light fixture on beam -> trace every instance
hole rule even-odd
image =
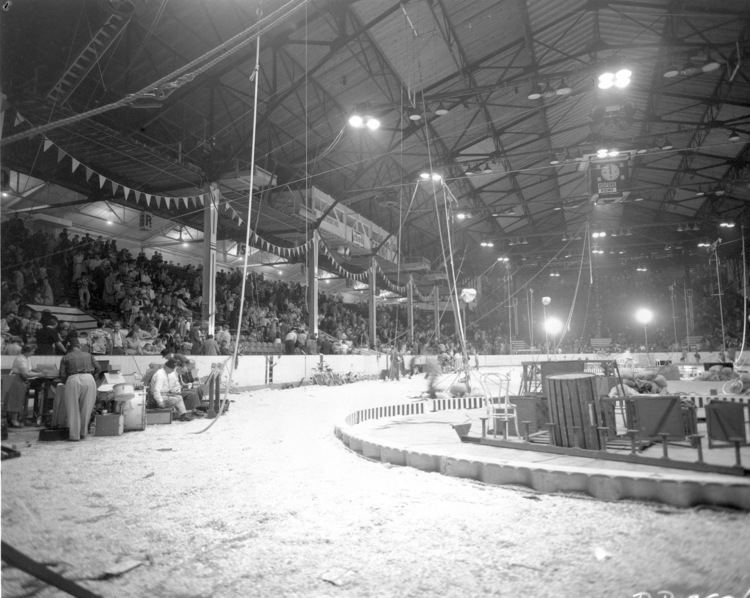
[[[421,121],[422,119],[422,114],[415,108],[409,108],[407,112],[408,119],[415,123]]]
[[[377,130],[380,126],[380,120],[358,109],[355,113],[350,116],[348,120],[349,125],[355,128],[366,128],[372,131]]]
[[[561,82],[559,87],[555,90],[556,95],[561,96],[566,96],[571,94],[573,90],[566,83],[564,79]]]
[[[434,112],[437,116],[442,116],[448,113],[449,111],[447,107],[441,102],[442,103],[439,103]]]
[[[435,172],[421,172],[418,178],[422,181],[431,181],[437,183],[442,181],[442,174]]]
[[[739,141],[740,140],[740,136],[738,132],[736,130],[732,130],[728,138],[728,141],[733,142]]]
[[[626,68],[622,68],[615,72],[605,72],[598,76],[598,89],[607,90],[615,87],[618,89],[625,89],[631,82],[632,71]]]

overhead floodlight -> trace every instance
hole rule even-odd
[[[364,118],[358,114],[354,114],[349,118],[348,122],[352,127],[357,128],[364,128],[365,124]]]
[[[636,311],[635,316],[636,320],[641,324],[645,326],[651,322],[653,318],[653,313],[650,309],[643,307],[645,308],[640,308]]]
[[[550,317],[545,320],[544,325],[545,332],[551,335],[556,335],[562,331],[563,327],[562,321],[554,317]]]
[[[626,69],[621,69],[615,74],[614,83],[615,87],[619,89],[623,89],[630,84],[631,80],[632,70]]]
[[[667,136],[664,140],[664,141],[661,147],[662,150],[668,150],[673,149],[674,146]]]
[[[740,140],[740,136],[738,132],[736,130],[732,130],[728,138],[729,142],[735,142]]]
[[[506,256],[501,256],[497,258],[498,263],[499,262],[503,262],[505,263],[509,262],[509,258]]]
[[[598,87],[603,90],[611,89],[613,86],[619,89],[623,89],[630,84],[632,72],[630,69],[624,68],[619,70],[615,73],[609,72],[602,73],[598,78]]]
[[[716,61],[710,60],[700,68],[704,72],[711,72],[716,70],[720,68],[720,63]]]
[[[568,95],[572,93],[572,88],[569,87],[566,83],[564,79],[561,82],[559,87],[557,88],[555,93],[560,96],[564,96]]]
[[[369,130],[373,131],[377,130],[380,126],[381,125],[380,121],[376,118],[372,117],[366,117],[366,126]]]
[[[726,222],[721,222],[719,226],[723,228],[733,228],[735,227],[735,223],[734,222],[724,221]]]
[[[607,154],[608,157],[615,157],[619,156],[620,152],[616,149],[611,149],[613,150],[609,150]]]
[[[599,148],[601,149],[597,149],[596,156],[599,158],[606,158],[608,155],[608,150],[604,148]]]
[[[536,100],[541,99],[542,95],[542,94],[538,85],[533,85],[531,90],[527,97],[530,100]]]
[[[443,104],[441,103],[440,102],[434,112],[436,115],[441,116],[447,114],[449,111],[447,107]]]
[[[608,72],[606,73],[602,73],[598,78],[598,88],[604,90],[609,89],[613,86],[615,81],[614,74]]]
[[[672,78],[676,77],[680,74],[680,70],[679,68],[675,66],[671,66],[668,70],[663,73],[663,77],[668,78]]]
[[[442,181],[442,174],[435,172],[426,172],[426,171],[419,174],[419,179],[422,181],[429,181],[438,182]]]
[[[548,99],[553,98],[557,95],[556,90],[552,89],[551,85],[547,82],[542,92],[543,97]]]
[[[418,110],[414,109],[409,109],[408,112],[408,119],[414,122],[420,121],[422,119],[422,115]]]

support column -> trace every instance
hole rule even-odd
[[[410,275],[407,285],[407,307],[408,329],[408,339],[409,343],[414,343],[414,284],[413,277]]]
[[[319,271],[318,262],[320,237],[317,228],[313,232],[311,245],[306,256],[307,273],[308,309],[309,314],[308,321],[308,325],[309,333],[317,335],[319,331],[318,328],[319,317],[318,319],[319,305],[318,297],[319,285]]]
[[[440,324],[439,301],[439,290],[437,285],[435,285],[433,290],[434,300],[434,320],[435,340],[440,342]]]
[[[217,183],[210,183],[210,193],[206,195],[207,200],[204,209],[203,227],[204,231],[202,284],[203,289],[202,298],[202,309],[201,313],[202,325],[207,326],[208,334],[213,335],[215,331],[216,301],[216,257],[217,237],[218,207],[221,200],[221,192]]]
[[[369,290],[368,294],[369,298],[369,315],[370,343],[372,348],[377,348],[377,342],[376,302],[377,293],[376,280],[376,269],[377,265],[375,255],[371,259],[371,263],[369,275]]]

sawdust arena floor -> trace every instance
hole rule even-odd
[[[207,419],[157,426],[115,437],[92,437],[80,442],[37,442],[12,433],[5,445],[15,443],[23,456],[2,462],[2,540],[103,597],[208,597],[343,596],[350,597],[465,597],[482,596],[629,597],[639,592],[670,591],[676,596],[719,594],[740,597],[750,590],[750,514],[722,509],[678,509],[654,503],[600,502],[585,496],[539,494],[526,488],[500,487],[369,461],[348,450],[333,434],[334,424],[357,408],[415,397],[426,387],[423,377],[399,381],[368,381],[336,387],[310,386],[284,390],[265,389],[231,396],[230,412],[203,434]],[[66,595],[3,563],[2,597]]]

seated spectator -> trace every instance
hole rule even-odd
[[[51,315],[47,320],[47,324],[37,331],[36,336],[36,340],[37,346],[36,353],[40,355],[64,355],[66,351],[63,341],[58,331],[58,319]]]
[[[181,390],[185,406],[188,411],[194,411],[200,406],[204,395],[204,392],[199,380],[195,374],[196,365],[194,360],[184,360],[178,368],[178,376],[181,386]]]
[[[215,334],[215,339],[220,348],[223,342],[231,343],[231,335],[226,324],[219,325],[219,330]]]
[[[173,408],[177,413],[177,419],[183,421],[189,421],[193,419],[192,415],[187,413],[182,395],[182,391],[178,376],[176,372],[177,362],[173,359],[168,359],[161,368],[154,372],[149,385],[151,399],[160,408]]]
[[[126,336],[124,341],[125,355],[142,355],[142,341],[137,337],[132,328]]]
[[[284,342],[284,350],[285,354],[293,354],[297,343],[298,337],[297,332],[293,328],[285,335]]]
[[[113,328],[110,339],[110,346],[112,355],[122,355],[126,354],[125,345],[125,339],[127,335],[126,331],[122,330],[122,326],[119,320],[113,323]]]
[[[43,327],[41,322],[42,312],[33,312],[24,330],[22,335],[26,344],[36,341],[36,333]]]
[[[3,346],[2,350],[2,354],[9,355],[20,355],[22,352],[22,341],[21,337],[10,336]]]
[[[159,355],[162,349],[155,348],[152,343],[147,342],[143,344],[141,350],[141,354],[146,355]]]
[[[213,335],[208,335],[201,345],[198,354],[205,355],[219,355],[219,347],[214,339]]]
[[[102,322],[98,321],[96,330],[92,331],[90,336],[91,352],[94,355],[105,355],[109,354],[109,335],[104,331]]]

